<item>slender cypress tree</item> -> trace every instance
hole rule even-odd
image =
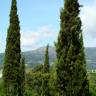
[[[23,56],[21,60],[20,73],[19,74],[20,78],[19,82],[20,82],[19,95],[17,96],[25,96],[25,58]]]
[[[49,71],[49,54],[48,49],[49,51],[49,45],[46,46],[45,54],[44,65],[43,69],[44,73],[50,72]]]
[[[5,96],[18,96],[19,82],[19,74],[20,62],[21,56],[20,41],[20,32],[19,19],[17,13],[17,7],[16,3],[17,4],[16,0],[12,0],[12,2],[10,14],[10,24],[8,29],[7,40],[6,48],[5,53],[4,66],[3,73],[4,89]]]
[[[61,18],[60,30],[59,37],[58,35],[58,40],[56,44],[57,60],[58,62],[56,71],[57,73],[57,83],[58,95],[61,96],[88,96],[89,91],[88,87],[88,83],[86,70],[86,66],[83,44],[82,31],[81,29],[82,23],[79,16],[80,10],[80,6],[78,2],[78,0],[65,0],[64,8],[62,8],[61,13],[60,20]]]
[[[45,52],[45,56],[43,68],[42,81],[42,88],[41,86],[42,90],[41,96],[50,96],[49,93],[49,54],[48,49],[49,51],[49,45],[47,45],[46,48]]]

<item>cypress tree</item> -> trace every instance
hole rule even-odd
[[[64,8],[61,9],[61,13],[60,18],[61,19],[60,30],[57,42],[56,44],[57,60],[58,61],[57,66],[56,73],[57,71],[57,85],[58,95],[61,96],[88,96],[89,91],[88,84],[86,68],[85,56],[84,54],[83,41],[82,32],[81,28],[82,24],[81,20],[79,16],[80,12],[80,6],[78,0],[65,0]]]
[[[3,73],[4,89],[5,96],[18,96],[19,82],[19,74],[20,62],[21,56],[20,41],[20,32],[19,19],[17,13],[17,4],[16,0],[12,0],[12,2],[10,14],[10,22],[7,35],[7,40],[5,53],[4,66]]]
[[[50,96],[49,93],[49,77],[50,79],[49,74],[49,54],[48,49],[49,51],[49,45],[47,45],[46,48],[45,52],[45,56],[43,68],[42,81],[42,86],[41,87],[42,91],[41,96]]]
[[[49,51],[49,45],[46,46],[45,54],[44,65],[43,69],[44,73],[50,72],[49,71],[49,54],[48,49]]]
[[[20,80],[19,81],[20,85],[19,92],[19,96],[25,96],[25,58],[23,56],[21,60],[20,70],[19,77],[20,75]]]

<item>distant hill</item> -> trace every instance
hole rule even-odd
[[[26,59],[26,63],[28,64],[28,67],[33,67],[37,65],[38,64],[43,64],[44,60],[45,48],[46,47],[41,47],[37,49],[32,51],[24,52],[23,55],[24,55]],[[50,63],[53,63],[55,61],[56,57],[56,55],[55,48],[50,46],[49,49],[49,57]]]
[[[96,69],[96,48],[94,47],[90,47],[92,48],[86,48],[85,52],[86,54],[87,67],[89,69]]]
[[[45,47],[40,47],[42,48],[39,48],[35,50],[24,52],[21,54],[25,56],[26,60],[27,67],[33,67],[37,65],[38,64],[43,64],[45,51]],[[96,69],[96,48],[92,48],[94,47],[90,48],[85,48],[86,57],[87,65],[87,69]],[[56,55],[55,48],[50,46],[49,49],[49,55],[50,63],[53,63],[55,61],[56,57]],[[0,55],[0,67],[4,66],[3,65],[3,61],[4,55],[2,52]]]

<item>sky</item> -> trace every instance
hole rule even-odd
[[[20,22],[20,26],[21,30],[20,29],[21,35],[21,47],[22,51],[24,51],[33,50],[46,45],[49,44],[53,46],[54,46],[54,42],[58,39],[57,38],[60,28],[60,10],[63,6],[64,4],[63,0],[17,0],[18,12]],[[81,9],[80,18],[81,16],[82,24],[84,26],[82,26],[84,41],[84,46],[87,47],[96,47],[96,34],[95,30],[96,26],[96,0],[79,0],[80,4],[84,6]],[[1,0],[0,7],[0,53],[1,53],[5,51],[6,43],[7,30],[9,25],[9,17],[11,2],[11,0]]]

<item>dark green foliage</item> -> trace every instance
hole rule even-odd
[[[49,94],[49,90],[48,92],[49,88],[48,85],[49,87],[49,82],[48,82],[50,78],[48,77],[50,77],[49,73],[43,73],[40,71],[34,71],[34,69],[32,70],[31,71],[27,73],[26,78],[26,82],[27,80],[26,85],[26,95],[24,96],[51,96],[47,94]],[[42,85],[44,84],[44,86],[46,85],[46,87],[43,87]],[[46,89],[43,89],[44,88]]]
[[[38,71],[43,72],[43,64],[40,64],[39,66],[39,63],[36,67],[35,66],[33,71],[36,72]]]
[[[18,76],[19,78],[19,74],[20,60],[21,56],[20,41],[20,30],[19,21],[18,17],[17,12],[16,0],[12,0],[12,3],[10,15],[10,24],[8,29],[7,40],[5,55],[4,62],[3,76],[4,86],[4,90],[5,96],[16,96],[18,95],[19,83]]]
[[[57,86],[56,83],[56,78],[57,80],[56,76],[57,78],[56,69],[56,63],[58,62],[53,62],[55,63],[51,66],[50,71],[50,77],[49,84],[50,92],[50,96],[58,96],[58,92],[56,86]]]
[[[4,96],[3,84],[3,81],[4,80],[0,79],[0,96]]]
[[[96,96],[96,73],[89,73],[88,76],[89,82],[90,88],[89,86],[90,90],[90,96]]]
[[[41,87],[42,91],[41,96],[50,96],[49,83],[50,77],[49,73],[46,73],[42,74],[42,86]]]
[[[36,96],[40,96],[42,91],[41,92],[42,80],[42,72],[39,71],[35,72],[37,71],[33,72],[35,71],[32,71],[28,72],[26,77],[27,81],[26,88],[26,92],[27,96]],[[34,95],[34,94],[35,94],[36,95]]]
[[[19,96],[25,96],[25,59],[24,56],[21,60],[20,70],[19,74],[20,78],[19,83],[20,86],[19,91]]]
[[[45,73],[49,72],[49,55],[48,48],[49,50],[49,45],[47,45],[45,53],[44,65],[43,72]]]
[[[42,88],[41,86],[42,90],[41,96],[50,96],[49,93],[49,77],[50,79],[49,72],[49,54],[48,49],[49,51],[49,45],[47,45],[45,53],[45,56],[43,68],[43,71],[42,78],[43,76],[42,81]]]
[[[85,58],[83,44],[82,32],[81,28],[82,24],[79,16],[80,10],[79,11],[80,6],[78,2],[78,0],[65,0],[64,9],[62,7],[61,13],[60,20],[61,18],[60,30],[59,37],[58,35],[58,40],[56,44],[57,60],[58,61],[57,66],[56,73],[57,71],[57,87],[59,96],[88,96],[89,91],[88,88],[89,87],[88,84],[87,76],[86,72],[86,68],[85,63],[86,65]]]
[[[41,89],[42,85],[42,81],[43,75],[42,71],[43,69],[43,65],[41,64],[42,65],[38,65],[34,68],[27,72],[26,77],[26,95],[24,96],[41,96],[42,90],[41,91],[42,87]]]

